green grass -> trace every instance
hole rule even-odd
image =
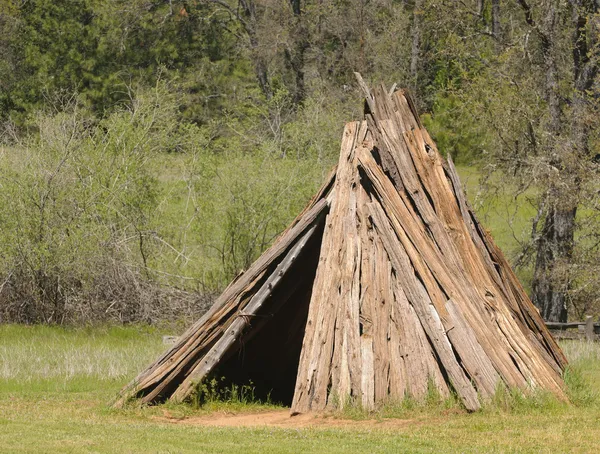
[[[215,452],[279,453],[318,452],[328,453],[357,452],[382,453],[415,452],[591,452],[596,450],[600,431],[600,345],[573,341],[563,343],[563,348],[571,360],[570,385],[577,398],[574,405],[563,404],[543,394],[527,399],[507,394],[477,413],[468,414],[454,403],[443,402],[433,396],[427,404],[405,403],[368,415],[375,422],[363,422],[354,427],[300,428],[216,428],[170,423],[162,416],[167,412],[176,420],[210,414],[270,411],[274,406],[234,402],[214,403],[200,409],[187,405],[166,405],[155,407],[130,407],[123,410],[112,410],[108,404],[121,386],[164,348],[161,330],[142,327],[67,329],[51,327],[1,326],[0,334],[0,452],[31,453],[43,452],[148,453]],[[390,426],[389,417],[402,418]]]

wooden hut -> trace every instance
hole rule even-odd
[[[452,159],[444,160],[422,124],[410,99],[403,90],[390,93],[382,86],[370,91],[358,75],[366,99],[364,120],[345,125],[338,165],[308,206],[249,269],[235,279],[217,300],[211,309],[181,336],[172,347],[122,390],[117,406],[134,397],[145,403],[185,399],[213,372],[241,384],[251,380],[257,388],[270,392],[273,399],[290,404],[292,414],[341,407],[352,401],[370,410],[382,402],[424,397],[433,386],[442,397],[454,392],[468,410],[476,410],[502,386],[527,391],[543,388],[565,399],[562,373],[567,361],[504,257],[467,203]]]

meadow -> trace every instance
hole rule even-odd
[[[20,453],[47,452],[72,453],[151,453],[211,452],[283,453],[314,452],[332,453],[358,451],[372,453],[405,452],[595,452],[600,431],[600,345],[576,341],[565,342],[561,345],[572,363],[566,375],[572,404],[561,403],[544,394],[526,398],[503,392],[480,412],[469,414],[452,401],[443,402],[433,398],[424,404],[407,402],[368,414],[357,409],[316,418],[309,424],[270,425],[251,427],[214,427],[205,422],[225,417],[248,414],[260,424],[260,414],[285,410],[273,404],[263,404],[235,399],[211,403],[203,407],[191,405],[167,405],[140,408],[134,405],[122,410],[110,409],[110,403],[120,388],[163,350],[162,336],[173,332],[143,326],[79,328],[62,328],[42,326],[5,325],[0,327],[0,452]]]

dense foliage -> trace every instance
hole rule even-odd
[[[205,303],[202,296],[218,290],[251,263],[303,206],[336,159],[343,122],[360,116],[361,104],[352,71],[359,71],[371,81],[406,87],[415,95],[425,123],[443,151],[463,165],[479,166],[485,178],[485,206],[493,206],[495,196],[522,207],[510,212],[515,248],[509,251],[542,311],[549,318],[579,317],[600,307],[599,253],[598,138],[598,2],[591,0],[467,0],[463,1],[397,0],[321,1],[281,0],[1,0],[0,9],[0,319],[53,323],[109,318],[125,321],[173,317],[179,306],[193,312]]]

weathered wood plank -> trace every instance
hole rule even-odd
[[[361,399],[362,407],[363,409],[370,410],[374,409],[375,403],[374,374],[374,363],[373,340],[370,336],[364,335],[360,337],[361,349],[362,373]]]
[[[355,146],[359,136],[364,137],[366,126],[359,123],[348,123],[343,134],[340,156],[334,189],[335,197],[326,221],[318,267],[312,294],[292,405],[292,414],[324,409],[327,402],[334,345],[346,345],[347,350],[352,348],[352,340],[344,327],[344,320],[337,318],[344,315],[345,307],[340,296],[344,258],[347,248],[345,235],[347,211],[350,199],[352,182],[356,176],[356,170],[353,165]],[[336,381],[345,383],[346,377],[342,377],[341,370],[336,372]],[[347,364],[350,384],[352,383],[352,364],[349,360]],[[336,395],[336,399],[345,400],[345,396]],[[341,357],[336,359],[336,363],[341,364]],[[345,352],[339,351],[340,355]]]
[[[422,230],[416,227],[420,224],[410,221],[415,219],[409,208],[398,193],[392,190],[389,182],[371,157],[361,154],[358,158],[361,165],[381,200],[383,209],[390,221],[396,224],[394,230],[401,245],[406,249],[415,271],[425,283],[427,290],[439,316],[447,331],[454,328],[449,318],[445,304],[448,298],[465,303],[462,307],[471,308],[482,298],[472,292],[473,284],[446,264],[446,258],[439,249],[431,245],[431,238]],[[512,360],[505,349],[497,349],[502,338],[497,336],[497,343],[488,342],[489,348],[486,353],[495,357],[494,363],[510,386],[527,387],[527,381],[518,369],[514,368]],[[468,346],[462,343],[455,345],[459,354],[468,355]],[[479,329],[486,325],[479,322]],[[494,331],[490,329],[488,334],[493,335]],[[457,340],[461,340],[464,336],[458,336]],[[479,332],[485,335],[485,329]]]
[[[419,319],[453,386],[466,408],[470,410],[476,410],[480,408],[477,392],[464,372],[453,352],[440,318],[436,309],[422,284],[415,275],[415,271],[404,249],[397,244],[397,237],[382,207],[377,203],[371,203],[370,207],[375,226],[381,237],[404,290]]]

